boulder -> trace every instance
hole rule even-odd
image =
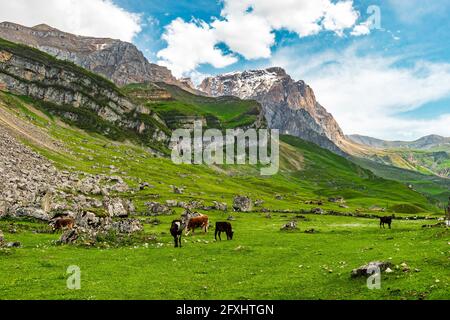
[[[237,212],[251,212],[252,210],[252,206],[253,204],[250,198],[245,196],[237,196],[234,198],[233,207],[234,211]]]
[[[184,188],[180,188],[176,186],[172,186],[172,189],[175,194],[183,194],[184,192]]]
[[[110,217],[127,217],[129,214],[129,206],[128,202],[122,199],[118,198],[106,198],[104,201],[104,207],[107,211]]]
[[[167,206],[170,207],[177,207],[178,205],[178,201],[176,200],[167,200],[166,203]]]
[[[380,270],[380,272],[383,272],[392,267],[392,263],[388,262],[384,262],[374,261],[376,262],[371,262],[356,269],[352,270],[351,275],[352,278],[363,277],[367,277],[371,275],[373,273],[368,273],[368,271],[375,270]]]
[[[45,212],[44,210],[31,207],[27,208],[20,208],[16,209],[12,216],[18,218],[23,217],[32,218],[48,222],[48,221],[52,220],[51,219],[50,215]]]
[[[281,229],[281,231],[289,231],[298,230],[297,223],[296,221],[292,221],[284,225]]]
[[[4,235],[2,231],[0,229],[0,246],[4,241]]]
[[[311,213],[316,214],[323,214],[325,213],[323,209],[321,208],[313,208],[315,209],[311,209]]]
[[[125,234],[129,234],[141,231],[143,230],[143,227],[140,221],[136,219],[125,219],[120,221],[112,223],[112,229],[115,230],[120,233]]]

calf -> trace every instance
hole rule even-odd
[[[227,222],[217,222],[216,224],[215,235],[215,239],[217,242],[217,235],[219,235],[220,242],[221,240],[221,233],[224,232],[227,234],[227,240],[232,240],[234,232],[232,231],[232,227],[231,223]]]
[[[181,248],[182,246],[181,241],[182,233],[185,227],[185,226],[181,220],[174,220],[172,223],[170,230],[170,232],[174,239],[175,244],[175,248],[179,247]]]
[[[394,217],[395,216],[388,216],[384,217],[380,217],[380,228],[385,228],[385,224],[388,224],[390,230],[391,228],[392,221]]]
[[[74,219],[69,217],[64,217],[66,218],[58,218],[54,223],[53,227],[53,231],[66,229],[71,230],[73,229],[75,224],[75,220]]]
[[[201,216],[190,218],[187,224],[186,233],[187,236],[192,230],[193,235],[194,233],[196,228],[202,228],[206,234],[208,232],[209,222],[209,217],[205,215],[201,215]]]

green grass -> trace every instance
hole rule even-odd
[[[4,234],[11,241],[21,241],[24,248],[0,251],[0,295],[2,299],[243,299],[450,299],[449,248],[448,243],[449,231],[444,229],[421,229],[421,221],[394,221],[393,229],[379,229],[377,220],[307,215],[308,221],[299,221],[300,232],[282,232],[279,227],[292,219],[278,214],[269,219],[260,214],[233,214],[236,218],[234,224],[235,236],[234,241],[213,242],[213,230],[207,235],[199,234],[185,238],[183,249],[174,249],[168,230],[170,221],[176,217],[161,217],[162,225],[155,226],[146,225],[146,234],[157,234],[157,241],[118,248],[104,249],[54,245],[59,235],[32,233],[33,228],[42,228],[41,224],[16,222],[17,234]],[[394,268],[394,273],[382,275],[381,290],[368,290],[365,279],[350,279],[350,273],[352,269],[374,260],[391,261],[395,266],[406,262],[412,271],[406,273]],[[66,270],[71,264],[81,267],[81,290],[73,291],[66,289]],[[227,214],[210,212],[211,221],[226,220]],[[0,221],[0,229],[8,230],[9,221]],[[306,234],[302,232],[312,228],[318,230],[317,234]]]
[[[384,178],[398,181],[406,185],[411,185],[416,190],[421,193],[432,201],[442,205],[447,202],[450,191],[450,179],[443,178],[428,174],[425,175],[415,171],[403,169],[378,163],[370,160],[358,158],[353,158],[352,160],[359,165],[372,171],[377,175]]]
[[[224,129],[250,126],[256,121],[261,111],[261,106],[255,101],[242,100],[234,97],[224,97],[214,98],[194,95],[176,86],[163,83],[155,84],[134,84],[124,87],[123,90],[127,95],[133,98],[135,102],[145,105],[154,111],[164,119],[170,128],[178,128],[180,121],[192,117],[197,118],[202,117],[206,119],[209,127],[214,128]],[[161,90],[170,94],[171,99],[142,99],[147,95],[158,91]]]

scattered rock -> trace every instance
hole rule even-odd
[[[368,264],[360,267],[351,271],[351,277],[353,278],[365,276],[370,276],[371,274],[367,271],[380,270],[380,272],[385,272],[388,268],[392,267],[392,263],[390,262],[381,262],[377,261],[375,262],[371,262]]]
[[[229,221],[235,221],[236,219],[232,216],[230,216],[226,219]]]
[[[0,245],[4,242],[5,238],[4,240],[4,235],[2,231],[0,229]]]
[[[310,229],[308,230],[307,230],[303,233],[310,234],[314,234],[318,232],[314,229]]]

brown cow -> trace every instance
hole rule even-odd
[[[54,223],[53,227],[53,231],[60,230],[64,230],[66,229],[71,230],[73,229],[75,224],[75,220],[74,219],[69,217],[64,217],[66,218],[58,218]]]
[[[186,231],[186,236],[189,235],[190,231],[194,234],[196,228],[202,228],[206,234],[208,232],[209,224],[209,217],[206,215],[201,215],[201,216],[190,218],[187,224]]]

